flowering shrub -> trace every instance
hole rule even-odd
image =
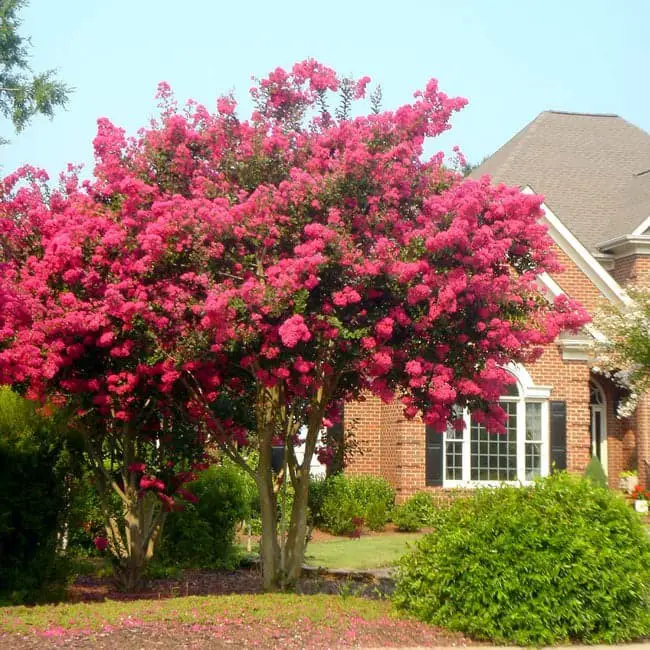
[[[529,646],[553,645],[571,642],[617,643],[645,636],[650,632],[650,540],[639,519],[620,496],[577,477],[557,473],[529,487],[507,487],[480,490],[443,510],[435,532],[424,537],[415,550],[402,559],[395,599],[397,606],[428,622],[496,643]]]
[[[129,538],[106,519],[109,549],[130,572],[148,557],[167,512],[175,507],[203,444],[209,441],[237,460],[248,443],[260,449],[260,463],[252,472],[260,489],[265,585],[296,581],[304,553],[309,462],[318,449],[318,431],[338,421],[342,404],[368,391],[386,401],[400,399],[407,419],[421,414],[427,424],[444,431],[453,405],[468,406],[488,428],[502,431],[506,415],[496,402],[509,376],[501,367],[506,361],[529,361],[564,328],[577,328],[587,315],[563,296],[551,303],[539,294],[536,275],[557,269],[545,227],[539,224],[540,197],[523,195],[519,190],[466,179],[443,164],[442,154],[423,160],[423,142],[448,130],[450,117],[467,102],[444,94],[433,79],[406,106],[382,112],[375,94],[370,115],[353,116],[353,102],[363,100],[369,79],[345,79],[317,61],[307,60],[258,81],[251,92],[257,108],[247,121],[237,117],[234,97],[219,99],[216,114],[193,102],[180,112],[167,85],[160,85],[161,117],[133,138],[101,118],[94,144],[97,163],[92,180],[79,183],[73,169],[63,176],[59,190],[48,191],[43,173],[27,167],[3,180],[0,190],[0,302],[0,381],[21,383],[34,395],[74,403],[101,489],[117,490],[136,525]],[[270,468],[271,447],[280,435],[287,444],[286,470],[295,492],[285,554],[278,548],[275,477]],[[302,434],[305,447],[304,467],[299,467],[293,449]],[[330,111],[329,103],[338,91],[339,107]],[[107,458],[118,464],[105,472]]]
[[[643,500],[645,501],[650,500],[650,491],[644,490],[640,484],[637,484],[633,489],[631,493],[632,500]]]
[[[630,417],[634,412],[640,398],[650,386],[650,291],[646,288],[626,287],[631,302],[624,307],[619,309],[611,305],[597,312],[594,319],[594,326],[604,335],[593,342],[594,352],[598,366],[593,369],[609,377],[623,389],[618,408],[618,417]]]

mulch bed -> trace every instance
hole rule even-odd
[[[93,576],[80,576],[68,590],[67,598],[68,602],[95,602],[107,600],[133,600],[170,598],[184,596],[194,596],[240,594],[256,594],[263,593],[261,572],[256,568],[229,571],[185,570],[181,578],[152,579],[148,581],[142,591],[128,594],[117,590],[112,579]],[[393,583],[391,579],[380,578],[356,572],[349,575],[339,573],[333,574],[323,571],[305,571],[297,590],[298,593],[309,594],[323,593],[336,595],[341,594],[374,598],[386,596],[392,592]]]
[[[375,531],[365,528],[363,530],[363,538],[368,536],[375,537],[389,536],[397,534],[402,534],[392,522],[389,522],[382,531]],[[311,534],[310,542],[339,541],[343,539],[349,539],[349,537],[334,535],[319,529],[314,529]],[[239,531],[237,537],[239,543],[246,546],[248,537],[244,531]],[[259,543],[260,537],[252,534],[250,541],[253,546]],[[432,532],[433,529],[427,528],[423,528],[421,532],[425,533]]]

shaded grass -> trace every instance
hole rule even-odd
[[[110,626],[140,625],[144,623],[211,624],[218,620],[236,624],[272,623],[286,626],[290,626],[306,619],[323,627],[338,627],[345,619],[360,619],[372,621],[389,616],[396,617],[387,601],[325,595],[308,596],[293,594],[259,594],[198,597],[194,596],[161,600],[107,601],[100,603],[84,603],[0,608],[0,633],[22,633],[42,631],[54,628],[95,631]]]
[[[409,550],[409,546],[422,537],[424,533],[397,533],[393,535],[368,536],[355,539],[346,539],[317,542],[313,542],[308,545],[305,561],[309,565],[329,568],[368,569],[389,567],[395,565],[400,557]]]

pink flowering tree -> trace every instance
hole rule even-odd
[[[127,591],[139,588],[143,570],[153,552],[168,513],[195,497],[184,487],[204,465],[206,433],[187,417],[177,367],[188,354],[184,346],[191,346],[193,320],[188,307],[181,307],[196,292],[177,275],[174,259],[183,253],[169,240],[164,245],[159,237],[164,219],[123,220],[102,191],[103,179],[80,188],[73,174],[64,179],[62,189],[49,193],[43,173],[27,168],[6,178],[0,187],[0,248],[2,275],[0,294],[0,383],[11,383],[33,397],[65,409],[70,413],[69,426],[80,431],[104,515],[105,535],[94,539],[98,550],[111,552],[117,579]],[[150,244],[155,240],[161,244],[155,252]]]
[[[319,447],[318,432],[338,419],[341,405],[369,393],[403,403],[405,418],[419,417],[442,432],[449,423],[454,405],[468,406],[493,431],[503,431],[504,414],[496,402],[509,378],[501,367],[509,361],[530,361],[562,330],[580,327],[587,315],[564,297],[551,302],[541,294],[535,276],[557,269],[545,228],[539,224],[540,198],[482,180],[469,181],[443,164],[442,154],[423,160],[423,143],[448,129],[451,115],[465,105],[464,99],[446,97],[432,80],[410,103],[394,111],[382,111],[375,93],[367,115],[353,106],[364,99],[369,79],[347,80],[311,59],[272,73],[251,89],[256,109],[248,121],[237,118],[234,98],[221,97],[214,113],[194,103],[179,111],[166,86],[161,86],[161,118],[131,140],[104,119],[94,145],[98,162],[93,180],[80,186],[68,175],[61,190],[46,197],[36,184],[15,190],[16,178],[5,180],[2,209],[2,251],[5,265],[0,291],[7,301],[0,332],[2,380],[25,384],[34,392],[80,402],[79,422],[87,419],[113,435],[116,449],[131,435],[137,448],[162,449],[162,440],[181,441],[215,445],[254,477],[261,496],[263,581],[267,589],[291,587],[299,577],[306,544],[309,469],[313,454],[329,452]],[[135,510],[150,492],[172,499],[174,487],[161,477],[162,485],[141,484],[145,469],[149,481],[156,481],[163,467],[140,468],[138,452],[120,457],[124,485],[131,480]],[[286,528],[278,521],[278,487],[289,480],[295,493]],[[284,444],[284,470],[272,471],[272,447]],[[259,450],[259,462],[249,467],[247,449]],[[299,464],[293,447],[304,441],[305,455]],[[153,417],[159,434],[145,424]]]

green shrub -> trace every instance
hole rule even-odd
[[[323,501],[322,514],[322,528],[336,535],[350,535],[357,527],[355,519],[363,516],[359,514],[362,510],[350,494],[344,492],[339,489],[332,496],[326,495]]]
[[[619,496],[588,481],[561,473],[543,480],[530,487],[505,487],[479,490],[471,497],[454,503],[444,512],[436,533],[424,537],[413,552],[402,558],[394,603],[425,621],[469,634],[475,638],[521,645],[540,645],[580,641],[590,643],[619,643],[650,633],[650,541],[637,516]]]
[[[70,499],[67,523],[67,547],[66,552],[70,555],[77,557],[83,557],[101,555],[94,545],[94,538],[105,535],[104,521],[97,490],[93,484],[92,473],[87,471],[70,483]],[[120,510],[119,497],[115,494],[110,494],[117,514]]]
[[[393,514],[393,521],[399,531],[404,532],[415,532],[420,531],[423,526],[418,516],[413,510],[401,506],[396,508]]]
[[[608,486],[608,480],[600,459],[596,456],[592,456],[585,470],[584,477],[592,482],[596,487],[607,488]]]
[[[368,503],[363,516],[364,523],[370,530],[377,531],[383,530],[389,518],[388,506],[386,502],[381,500],[374,500]]]
[[[197,504],[186,504],[183,511],[170,514],[164,528],[162,541],[158,558],[160,564],[197,568],[231,567],[237,563],[238,557],[234,544],[237,524],[251,517],[251,504],[253,500],[251,481],[247,480],[242,471],[231,463],[226,463],[217,467],[212,467],[200,474],[198,480],[188,486],[188,490],[198,497]]]
[[[437,509],[432,497],[429,493],[423,492],[418,492],[401,505],[396,508],[393,512],[392,518],[398,530],[405,532],[415,532],[424,527],[431,527],[435,524]]]
[[[310,523],[315,526],[320,526],[323,524],[322,513],[322,507],[328,484],[326,478],[311,478],[309,484],[308,503],[310,519]]]
[[[5,387],[0,387],[0,599],[12,602],[27,602],[45,600],[66,578],[66,564],[57,554],[58,541],[66,508],[66,479],[69,467],[69,460],[64,435],[57,435],[57,420],[40,416],[35,404],[24,399]]]
[[[369,476],[349,477],[343,474],[338,474],[324,481],[322,498],[319,519],[323,528],[335,534],[350,534],[357,528],[354,519],[362,519],[367,527],[373,530],[382,530],[388,520],[394,503],[394,491],[388,482],[381,478]]]

